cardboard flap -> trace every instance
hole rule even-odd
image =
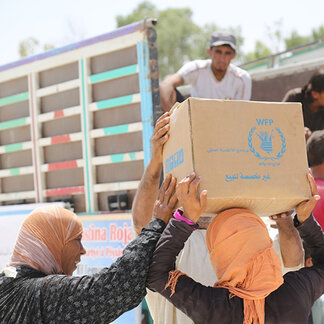
[[[177,102],[172,106],[172,107],[169,112],[170,117],[174,111],[179,107],[181,103]]]
[[[163,166],[164,178],[169,173],[170,173],[178,178],[182,177],[181,179],[188,175],[190,173],[194,171],[193,163],[191,126],[188,102],[186,101],[183,103],[178,103],[174,105],[170,118],[170,128],[169,133],[170,137],[168,141],[165,143],[163,151]]]

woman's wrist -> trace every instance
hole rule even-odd
[[[183,211],[180,209],[178,209],[174,212],[173,217],[176,219],[184,222],[188,224],[189,225],[194,226],[194,229],[197,229],[198,228],[198,224],[192,221],[183,215]]]

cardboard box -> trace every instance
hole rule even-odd
[[[164,148],[163,157],[164,176],[170,172],[179,182],[193,171],[202,178],[199,190],[208,189],[208,203],[206,214],[217,213],[225,209],[235,207],[247,208],[260,216],[267,216],[286,211],[293,208],[302,201],[310,198],[311,194],[307,178],[308,169],[301,104],[297,103],[282,103],[199,99],[189,98],[182,103],[176,105],[171,109],[170,137]]]

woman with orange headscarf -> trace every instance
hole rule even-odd
[[[109,323],[125,312],[137,306],[145,296],[146,292],[145,284],[151,257],[155,246],[170,217],[170,213],[176,202],[176,197],[174,193],[175,183],[166,180],[159,193],[162,202],[156,208],[160,212],[125,249],[122,256],[115,263],[95,274],[76,277],[71,276],[82,255],[86,253],[81,243],[82,233],[82,223],[73,212],[60,207],[48,206],[35,209],[24,221],[19,233],[9,266],[0,272],[0,323],[12,324],[23,323],[29,324],[36,323],[48,324],[53,323]]]
[[[304,268],[298,271],[288,273],[282,278],[280,261],[272,246],[272,242],[263,221],[249,210],[237,208],[225,210],[217,215],[207,229],[206,242],[209,251],[211,262],[219,280],[215,283],[214,287],[207,287],[195,281],[178,270],[174,270],[175,257],[183,247],[186,240],[197,227],[196,223],[206,206],[207,200],[207,191],[202,191],[198,199],[197,190],[200,179],[193,174],[178,183],[177,195],[183,211],[177,210],[161,237],[154,253],[148,278],[148,287],[160,293],[190,317],[196,323],[242,323],[246,324],[283,323],[300,323],[307,324],[312,304],[324,291],[324,238],[322,230],[310,214],[319,198],[314,180],[311,175],[308,175],[313,196],[310,200],[302,203],[295,209],[297,213],[294,222],[301,236],[311,247],[311,254],[316,260],[313,268]]]

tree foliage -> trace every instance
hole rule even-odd
[[[174,73],[186,62],[195,59],[204,59],[208,57],[206,50],[209,44],[209,39],[212,32],[225,29],[213,23],[209,23],[202,26],[195,24],[192,19],[193,13],[190,8],[170,8],[163,10],[159,10],[155,5],[148,1],[143,1],[129,14],[124,16],[120,15],[116,17],[117,25],[119,27],[126,25],[148,18],[155,18],[159,21],[156,27],[157,34],[160,78],[163,79],[166,75]],[[283,19],[281,19],[266,27],[266,40],[256,40],[254,50],[248,53],[243,53],[241,50],[244,40],[240,26],[225,28],[233,33],[237,39],[237,55],[234,63],[242,63],[258,59],[264,57],[302,45],[324,37],[324,25],[312,30],[312,34],[304,36],[300,35],[294,29],[288,37],[284,38]]]
[[[148,18],[155,18],[159,21],[156,28],[158,36],[158,48],[160,77],[163,79],[166,75],[176,72],[185,62],[195,59],[204,59],[208,57],[206,49],[209,45],[209,39],[212,32],[219,30],[229,30],[237,37],[237,55],[234,63],[241,63],[267,56],[321,39],[324,39],[324,25],[314,28],[309,35],[301,35],[294,29],[287,38],[283,38],[283,19],[276,21],[271,26],[267,26],[266,34],[268,42],[257,40],[253,51],[244,54],[241,49],[244,41],[240,26],[234,27],[229,27],[219,26],[214,23],[210,23],[200,26],[194,23],[192,17],[194,12],[189,8],[170,8],[163,10],[159,10],[155,5],[148,1],[142,1],[131,13],[124,15],[119,15],[116,17],[117,27],[124,26]],[[26,57],[44,51],[52,49],[56,46],[50,44],[41,44],[36,38],[30,37],[19,42],[19,53],[20,57]],[[76,27],[69,21],[68,29],[70,36],[67,42],[78,41],[85,36],[80,34],[80,26]]]
[[[200,58],[202,59],[207,57],[207,49],[211,32],[221,29],[214,24],[207,24],[201,27],[194,23],[192,18],[193,14],[191,9],[187,8],[170,8],[163,10],[158,10],[155,5],[147,1],[143,1],[131,13],[125,16],[120,15],[116,17],[117,25],[119,27],[139,21],[149,17],[158,19],[158,23],[156,28],[158,37],[157,38],[158,44],[159,66],[160,77],[163,79],[166,75],[174,73],[187,61]],[[232,29],[238,39],[238,48],[243,42],[240,28]]]
[[[168,9],[159,12],[158,19],[158,26],[157,30],[158,36],[158,42],[160,69],[161,77],[171,73],[175,73],[182,65],[184,61],[193,59],[195,55],[191,49],[195,46],[200,47],[203,41],[202,39],[197,39],[196,35],[200,33],[200,28],[192,22],[192,11],[187,8],[183,9]]]
[[[133,10],[133,12],[125,16],[119,15],[116,18],[117,23],[117,27],[125,26],[134,22],[142,20],[146,18],[155,18],[158,16],[158,12],[157,8],[153,4],[148,1],[142,1],[138,6],[138,7]]]
[[[281,51],[287,51],[293,48],[304,45],[317,40],[324,39],[324,25],[322,25],[317,28],[313,29],[311,33],[308,35],[301,36],[296,30],[291,31],[288,37],[284,38],[283,35],[283,31],[282,20],[279,20],[271,26],[267,26],[267,35],[271,45],[267,46],[264,42],[260,41],[261,40],[256,41],[254,50],[244,55],[244,61],[246,62],[254,60],[259,58],[264,57],[277,53]]]
[[[247,62],[251,61],[264,57],[271,55],[271,51],[270,48],[260,41],[256,41],[254,51],[248,53],[244,56],[244,60]]]
[[[290,37],[285,39],[285,41],[286,49],[290,49],[307,43],[311,42],[313,39],[311,35],[307,36],[300,36],[296,30],[293,30],[290,35]]]
[[[24,40],[19,43],[19,54],[21,58],[24,57],[26,57],[35,54],[36,50],[36,49],[39,45],[39,41],[36,39],[32,37],[30,37]]]
[[[318,29],[313,29],[312,32],[313,41],[314,40],[324,39],[324,25],[322,25],[317,28]]]
[[[21,58],[30,56],[40,52],[49,50],[54,48],[54,45],[45,43],[46,44],[40,44],[40,43],[37,39],[33,37],[30,37],[21,41],[19,44],[19,54]]]
[[[311,34],[304,36],[299,35],[297,31],[293,30],[290,35],[290,37],[285,39],[286,46],[286,50],[299,46],[315,41],[320,39],[324,39],[324,25],[322,25],[317,28],[312,29],[312,30]]]

